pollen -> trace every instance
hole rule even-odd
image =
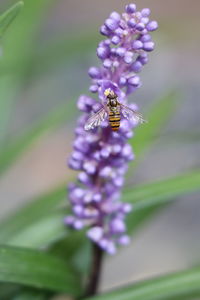
[[[106,89],[104,92],[104,95],[107,97],[111,92],[111,90],[110,89]]]

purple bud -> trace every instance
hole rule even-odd
[[[93,158],[98,161],[100,160],[100,152],[99,151],[95,151],[93,154]]]
[[[100,240],[99,243],[98,243],[101,248],[106,251],[108,244],[108,240],[104,238]]]
[[[105,59],[103,63],[103,66],[106,68],[111,68],[112,66],[112,61],[109,59]]]
[[[126,235],[121,236],[118,240],[118,244],[121,245],[128,245],[130,242],[130,238]]]
[[[102,25],[100,29],[100,33],[105,36],[109,36],[110,33],[108,29],[105,25]]]
[[[92,68],[89,68],[88,72],[89,76],[93,79],[100,79],[101,77],[101,73],[99,69],[100,68],[94,67],[90,67]]]
[[[147,24],[149,23],[149,18],[147,17],[143,17],[142,19],[141,17],[141,22],[146,25]]]
[[[96,135],[92,134],[88,134],[85,138],[85,141],[89,143],[89,144],[96,143],[99,139]]]
[[[113,145],[112,149],[112,153],[115,154],[117,154],[121,152],[121,146],[117,144],[115,145]]]
[[[145,25],[144,24],[140,22],[140,24],[139,22],[136,26],[136,29],[139,31],[143,31],[145,27]]]
[[[93,198],[93,194],[91,192],[87,192],[84,197],[84,202],[86,203],[90,203],[91,202]]]
[[[83,206],[79,205],[74,205],[73,208],[73,212],[76,214],[74,215],[81,216],[83,212]]]
[[[127,81],[125,77],[121,76],[119,80],[119,84],[121,87],[125,86]]]
[[[123,177],[117,177],[115,178],[114,178],[113,182],[115,186],[120,187],[122,187],[124,183],[124,181]]]
[[[74,225],[73,225],[75,229],[79,230],[83,228],[83,222],[79,220],[75,220]]]
[[[141,55],[138,57],[138,60],[142,63],[140,64],[145,65],[147,62],[148,64],[148,56],[146,55],[147,56],[143,55],[139,54]],[[145,54],[146,54],[146,53],[145,52]]]
[[[125,55],[126,51],[126,49],[122,47],[120,47],[116,49],[116,54],[120,56],[121,57],[123,57]]]
[[[133,137],[133,132],[129,131],[130,132],[126,132],[125,135],[126,138],[129,139]],[[131,86],[131,89],[132,87],[134,92],[136,88],[136,87]]]
[[[149,52],[154,50],[154,46],[155,46],[154,42],[150,42],[152,41],[148,42],[145,42],[143,46],[143,48],[144,50]]]
[[[115,45],[119,44],[121,40],[119,36],[116,35],[112,37],[112,40],[111,40],[114,45]]]
[[[137,24],[134,18],[132,18],[128,20],[128,23],[127,23],[130,28],[134,28],[136,25]]]
[[[136,87],[139,86],[140,82],[140,80],[139,76],[132,76],[134,77],[130,77],[128,80],[128,82],[131,86],[132,85]]]
[[[100,241],[103,236],[103,229],[101,227],[95,226],[88,230],[87,235],[91,240],[96,242]]]
[[[117,61],[117,60],[113,62],[113,67],[118,68],[120,64],[119,61]]]
[[[126,214],[131,212],[132,210],[132,205],[128,203],[123,203],[122,208],[121,208],[124,214],[125,213]]]
[[[75,188],[72,193],[72,196],[77,198],[80,199],[83,197],[84,193],[85,193],[83,189],[79,188]]]
[[[84,156],[82,152],[78,151],[74,151],[72,154],[72,158],[76,160],[83,160]]]
[[[119,22],[121,18],[120,14],[114,11],[114,13],[113,11],[110,15],[110,18],[115,20]]]
[[[118,22],[114,19],[109,18],[109,20],[108,18],[105,22],[106,27],[110,30],[113,31],[118,28]]]
[[[110,166],[106,166],[102,169],[101,170],[99,174],[101,177],[107,178],[111,176],[112,174],[112,168]]]
[[[147,17],[149,16],[151,12],[149,8],[144,8],[144,10],[143,8],[141,12],[142,16]]]
[[[103,46],[109,46],[111,43],[110,39],[107,39],[103,41]]]
[[[106,59],[108,57],[109,53],[109,48],[107,47],[98,47],[97,50],[97,56],[101,59]]]
[[[81,168],[81,162],[73,159],[71,158],[68,163],[68,166],[73,169],[76,170],[82,169]]]
[[[89,174],[94,174],[96,171],[96,162],[94,161],[86,161],[83,165],[84,170]]]
[[[112,48],[111,51],[110,51],[113,57],[116,55],[116,48]]]
[[[129,51],[127,51],[124,57],[124,59],[125,63],[130,64],[132,63],[133,57],[133,53]]]
[[[114,242],[108,242],[108,244],[106,250],[108,254],[112,255],[116,254],[116,248]]]
[[[146,42],[151,41],[151,36],[148,34],[144,34],[146,35],[142,35],[140,38],[140,39],[142,42]]]
[[[74,223],[75,218],[72,216],[68,216],[64,218],[64,222],[67,226],[68,225],[72,226]]]
[[[100,151],[102,152],[100,152],[102,157],[104,158],[108,158],[110,154],[111,150],[111,148],[109,147],[105,147],[104,145],[104,148]]]
[[[124,146],[122,150],[122,155],[126,157],[130,156],[131,153],[132,155],[132,147],[128,144],[124,145]],[[137,77],[136,75],[135,77]]]
[[[158,24],[157,21],[152,21],[148,23],[146,27],[147,30],[150,31],[154,31],[158,28]]]
[[[91,85],[89,89],[90,92],[95,93],[98,91],[98,85]]]
[[[91,110],[92,105],[93,107],[94,101],[93,99],[88,97],[88,96],[83,95],[79,97],[77,104],[78,109],[81,109],[79,110],[86,112],[90,112]]]
[[[86,172],[81,172],[80,174],[79,172],[78,178],[81,183],[85,184],[89,184],[90,182],[90,178]]]
[[[125,224],[124,223],[121,219],[115,219],[111,221],[110,225],[111,231],[118,234],[119,233],[121,233],[125,232],[126,228]]]
[[[137,73],[141,71],[142,67],[142,63],[140,61],[136,60],[131,66],[131,70]]]
[[[143,47],[143,43],[139,40],[133,40],[132,44],[132,48],[135,50],[138,50],[142,48]]]
[[[132,14],[132,13],[136,12],[136,5],[133,3],[130,4],[125,7],[126,11],[128,14]]]
[[[102,200],[102,195],[100,193],[96,193],[93,197],[93,200],[98,203],[99,202]]]
[[[135,14],[135,16],[138,20],[139,21],[142,17],[142,16],[141,12],[137,11]]]
[[[80,151],[84,153],[85,153],[87,152],[89,147],[88,146],[85,142],[84,138],[80,136],[80,137],[77,138],[74,142],[74,147],[75,149]]]
[[[115,31],[115,34],[121,38],[123,37],[123,32],[124,32],[121,28],[117,28]]]

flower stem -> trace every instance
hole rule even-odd
[[[88,284],[86,288],[85,297],[87,297],[94,296],[97,292],[99,282],[101,274],[102,263],[103,259],[103,252],[102,250],[97,244],[93,243],[92,246],[92,258],[91,267],[89,275]]]

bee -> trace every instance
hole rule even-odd
[[[128,107],[120,103],[117,96],[111,89],[107,89],[104,93],[106,97],[107,101],[107,104],[103,106],[100,110],[91,116],[87,121],[84,127],[85,130],[89,130],[94,128],[98,126],[107,118],[108,118],[112,131],[118,131],[120,126],[121,117],[121,113],[126,119],[130,120],[134,120],[140,123],[144,123],[147,122],[143,119],[142,115]]]

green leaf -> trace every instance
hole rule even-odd
[[[154,215],[158,214],[161,210],[165,208],[168,203],[163,203],[161,204],[153,205],[150,207],[146,207],[139,210],[136,210],[135,213],[133,208],[133,214],[128,215],[126,220],[128,229],[131,233],[132,234],[133,234],[148,222]]]
[[[46,289],[52,291],[60,291],[75,295],[79,294],[79,284],[77,280],[76,276],[65,262],[64,260],[58,258],[40,251],[6,246],[0,246],[0,282],[7,282],[21,284],[41,289]]]
[[[155,137],[158,136],[161,131],[174,112],[177,104],[177,95],[175,92],[171,92],[165,96],[155,103],[148,113],[147,117],[145,116],[149,123],[138,126],[135,130],[135,136],[130,140],[130,144],[133,148],[134,152],[136,156],[136,160],[132,163],[135,167],[143,155],[152,145],[155,141]],[[130,168],[129,175],[133,170],[133,168]]]
[[[177,297],[187,295],[189,298],[191,294],[195,293],[200,296],[200,268],[191,269],[177,273],[173,273],[165,276],[148,280],[131,285],[114,291],[107,294],[103,294],[99,296],[88,298],[91,300],[137,300],[149,300],[172,299],[177,299]]]
[[[33,245],[35,240],[40,240],[40,232],[43,240],[48,237],[51,232],[51,235],[57,233],[57,229],[61,230],[62,226],[62,213],[55,211],[55,207],[60,203],[66,198],[66,190],[65,183],[59,186],[31,201],[7,218],[0,223],[0,243],[8,243],[15,244],[19,245],[18,241],[24,245],[24,246]],[[53,217],[52,212],[55,212]],[[48,230],[50,231],[48,235],[47,234]]]
[[[9,144],[4,147],[0,152],[0,173],[5,172],[27,149],[47,132],[54,130],[60,126],[64,121],[69,120],[75,102],[71,101],[68,106],[65,105],[51,112],[42,120],[33,125],[16,139]]]
[[[169,201],[175,199],[179,196],[187,194],[196,191],[200,190],[200,170],[196,170],[191,172],[181,175],[167,179],[139,186],[137,186],[133,189],[126,190],[124,194],[123,200],[126,202],[132,203],[134,206],[133,214],[132,212],[128,217],[128,222],[129,228],[131,231],[134,227],[134,216],[137,211],[141,211],[148,208],[152,210],[155,206],[164,204]]]
[[[13,297],[12,296],[12,300],[46,300],[50,299],[51,294],[48,292],[40,290],[28,288],[23,288],[18,294]]]
[[[10,283],[4,283],[0,282],[0,298],[1,300],[5,300],[12,299],[12,297],[18,293],[20,289],[19,285]]]
[[[79,273],[81,277],[87,275],[90,264],[91,256],[91,245],[90,241],[86,238],[86,230],[78,231],[70,230],[70,232],[67,237],[64,238],[54,243],[49,247],[48,252],[53,254],[55,257],[55,255],[64,259],[68,261],[73,268],[74,269]]]
[[[15,102],[21,90],[24,85],[24,80],[27,80],[27,73],[30,67],[30,60],[35,49],[37,44],[36,41],[36,36],[38,29],[43,21],[44,17],[44,13],[52,0],[42,0],[38,1],[32,0],[28,0],[21,13],[17,19],[14,26],[10,26],[9,34],[5,35],[4,39],[3,44],[4,53],[0,61],[0,70],[2,70],[5,66],[12,70],[13,66],[16,61],[20,61],[20,68],[17,68],[17,72],[5,72],[5,76],[1,76],[0,85],[0,129],[1,127],[0,136],[0,141],[3,141],[6,136],[8,123],[10,117],[15,105]]]
[[[9,9],[2,14],[0,16],[0,38],[1,38],[6,30],[16,17],[19,13],[24,4],[22,1],[19,1]]]
[[[42,196],[27,205],[19,211],[8,218],[2,223],[0,223],[0,242],[7,243],[11,245],[22,245],[27,247],[44,246],[67,235],[67,231],[63,225],[62,220],[67,211],[65,210],[57,210],[56,207],[63,202],[66,194],[65,185],[61,185],[61,186]],[[126,189],[123,194],[123,201],[132,203],[134,207],[133,213],[128,215],[128,227],[130,231],[143,222],[146,217],[150,215],[150,211],[146,211],[150,209],[152,214],[154,208],[160,207],[170,201],[175,199],[179,196],[195,191],[200,190],[200,171],[194,171],[189,173],[171,178],[143,185],[134,186],[134,189]]]
[[[24,228],[9,239],[6,243],[7,245],[27,247],[27,248],[46,247],[52,243],[62,238],[68,234],[68,228],[64,224],[63,220],[66,212],[62,211],[56,211],[53,213],[49,213],[49,215],[44,215],[44,217],[39,219],[38,222],[34,222],[29,224],[29,226]]]
[[[62,258],[65,260],[67,259],[69,260],[73,257],[75,253],[79,252],[86,239],[85,238],[85,230],[78,231],[74,230],[70,230],[68,235],[63,238],[64,239],[59,240],[51,245],[48,251],[54,255]]]
[[[196,170],[188,173],[177,176],[171,177],[168,179],[161,180],[143,185],[139,185],[134,188],[128,189],[126,190],[124,199],[126,202],[130,202],[134,204],[135,210],[139,210],[145,207],[149,207],[153,205],[165,202],[175,197],[191,192],[200,190],[200,170]]]

